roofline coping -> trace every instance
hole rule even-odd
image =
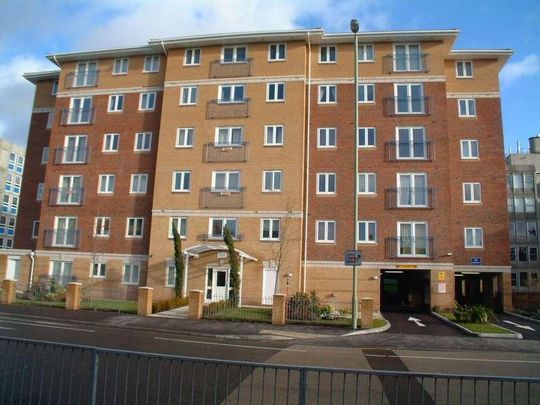
[[[141,54],[142,55],[147,55],[159,53],[161,54],[164,52],[159,48],[149,45],[143,45],[145,46],[111,48],[94,50],[69,52],[54,54],[50,54],[45,57],[58,66],[60,66],[59,62],[81,60],[86,60],[103,57],[118,57]]]
[[[49,71],[29,72],[23,74],[23,77],[27,80],[34,84],[36,84],[41,80],[55,79],[59,78],[60,74],[60,70],[53,70]]]

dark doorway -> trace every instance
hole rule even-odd
[[[430,308],[430,270],[381,270],[381,309],[384,311],[406,311],[429,312]]]
[[[481,304],[491,308],[497,312],[502,312],[502,301],[501,290],[502,278],[501,274],[495,273],[464,272],[455,274],[455,298],[458,303],[464,305],[472,305]]]

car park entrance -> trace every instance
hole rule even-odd
[[[502,278],[502,273],[464,272],[455,272],[455,298],[458,303],[464,305],[474,305],[479,304],[484,305],[498,312],[502,312],[502,296],[501,292]]]
[[[381,293],[381,310],[386,311],[430,312],[430,270],[381,270],[381,285],[380,289]]]

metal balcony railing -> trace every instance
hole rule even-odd
[[[406,115],[431,115],[431,99],[429,96],[415,97],[407,96],[409,97],[389,97],[383,99],[384,112],[387,116]]]
[[[89,71],[73,72],[69,72],[66,76],[66,80],[65,85],[66,89],[72,88],[83,87],[93,87],[97,86],[99,74],[99,70],[91,70]]]
[[[65,205],[82,206],[84,203],[85,190],[83,187],[75,188],[62,187],[58,188],[51,188],[49,196],[49,205],[52,206],[61,205]]]
[[[387,73],[418,72],[426,73],[429,72],[429,61],[428,54],[424,53],[416,55],[409,55],[401,57],[391,54],[383,57],[383,72]]]
[[[60,147],[55,149],[55,164],[88,164],[90,160],[90,148],[84,147],[85,148],[69,147]]]
[[[210,72],[209,74],[210,78],[223,78],[242,77],[246,77],[251,76],[251,57],[245,61],[233,62],[223,62],[220,60],[211,61],[210,66]]]
[[[435,208],[436,196],[435,190],[431,188],[407,187],[399,187],[393,188],[386,189],[386,209],[431,209]]]
[[[249,150],[247,141],[239,144],[231,144],[209,143],[204,145],[204,161],[208,163],[213,162],[244,162],[248,161]]]
[[[201,234],[197,235],[197,240],[200,241],[223,241],[223,234]],[[234,240],[237,241],[242,241],[244,237],[242,234],[235,234],[237,235],[232,235]]]
[[[538,237],[536,236],[531,235],[529,236],[518,236],[510,237],[510,241],[511,243],[524,244],[537,244],[538,242]]]
[[[239,208],[244,208],[244,200],[245,188],[242,187],[238,189],[216,189],[208,187],[200,190],[200,208],[232,209]]]
[[[434,242],[434,237],[391,237],[386,239],[386,248],[387,258],[392,259],[417,258],[427,258],[431,259],[435,257]]]
[[[86,108],[78,109],[70,108],[66,108],[61,111],[61,125],[80,125],[93,124],[95,119],[95,108]]]
[[[250,98],[245,99],[231,102],[222,100],[210,100],[207,104],[207,119],[226,118],[245,118],[249,117],[250,109]]]
[[[433,145],[431,141],[417,142],[402,142],[390,141],[385,144],[386,151],[385,155],[388,161],[394,161],[398,160],[409,161],[407,160],[416,161],[429,161],[433,160]]]
[[[47,229],[44,233],[44,247],[55,247],[76,248],[79,246],[80,238],[80,229]]]

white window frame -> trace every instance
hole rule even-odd
[[[269,102],[281,102],[285,101],[286,94],[286,89],[285,82],[273,82],[271,83],[267,83],[266,101]],[[280,98],[279,94],[280,92],[280,88],[282,93],[282,97]]]
[[[40,220],[34,220],[32,223],[32,231],[31,238],[33,239],[37,239],[39,235],[39,232]]]
[[[43,199],[45,191],[45,183],[38,183],[36,194],[36,201],[43,201]]]
[[[54,263],[60,263],[60,275],[58,276],[61,279],[56,281],[63,285],[65,282],[64,278],[69,277],[73,277],[73,261],[61,260],[52,260],[50,261],[49,272],[49,276],[57,278],[54,274]],[[67,264],[69,264],[69,274],[65,275],[66,269],[65,270]]]
[[[219,147],[242,146],[244,137],[244,128],[241,126],[232,126],[230,127],[215,127],[215,133],[214,144]],[[237,133],[240,132],[240,137],[239,141],[233,141],[233,133]],[[220,140],[220,135],[222,132],[225,136],[225,140],[224,142]]]
[[[325,128],[317,128],[317,149],[337,149],[337,128],[333,127],[327,127]],[[334,142],[332,145],[330,142],[331,136],[331,132],[333,132],[333,136]]]
[[[156,106],[156,102],[157,94],[156,92],[141,92],[139,96],[139,111],[154,111]]]
[[[71,216],[54,216],[54,228],[55,232],[52,243],[52,246],[57,247],[75,247],[77,244],[77,238],[76,234],[73,238],[73,244],[66,243],[69,238],[69,234],[67,232],[64,236],[64,243],[58,243],[58,236],[57,232],[62,230],[67,231],[72,231],[76,232],[78,228],[77,229],[78,223],[78,218]],[[74,224],[75,224],[73,228],[59,228],[57,223],[62,219],[67,223],[74,219]]]
[[[319,48],[319,52],[318,61],[320,64],[324,64],[337,63],[338,55],[338,50],[337,45],[320,45]],[[334,55],[334,59],[331,58],[331,51],[333,47]],[[323,60],[323,48],[325,51],[325,57]]]
[[[358,47],[358,63],[370,63],[375,61],[375,49],[374,44],[359,44]],[[367,49],[371,47],[371,58],[368,58],[368,54]]]
[[[481,183],[477,182],[464,182],[463,185],[463,202],[466,204],[477,204],[482,203]],[[471,198],[468,201],[466,197],[467,193],[467,189],[469,189],[469,193]],[[475,188],[477,188],[477,193],[475,192]]]
[[[108,133],[104,134],[103,139],[102,152],[107,153],[113,153],[118,152],[119,148],[119,142],[120,134],[118,133]],[[116,148],[113,147],[116,142]]]
[[[357,137],[358,147],[367,149],[372,148],[376,148],[377,142],[377,132],[375,127],[358,127],[358,132]],[[373,134],[373,144],[369,144],[369,137],[371,131]],[[364,134],[364,139],[365,143],[363,145],[361,142],[361,135],[362,131]]]
[[[287,44],[285,43],[275,43],[273,44],[269,44],[268,51],[268,61],[271,62],[277,62],[284,61],[286,60],[287,48]],[[274,52],[275,56],[276,57],[272,58],[272,48],[274,48]]]
[[[465,227],[464,230],[464,247],[467,249],[483,249],[484,247],[483,234],[483,228],[481,227]],[[471,231],[472,240],[472,244],[469,245],[467,241],[467,233]],[[479,236],[480,241],[476,239],[478,239],[478,231],[480,231]]]
[[[129,66],[129,58],[116,58],[113,63],[113,69],[112,74],[115,75],[124,75],[128,74]],[[124,63],[125,61],[125,65],[124,67]],[[119,67],[118,69],[116,68]],[[124,69],[125,66],[125,71]]]
[[[396,127],[395,132],[396,148],[396,152],[395,156],[397,160],[426,160],[428,156],[427,144],[425,127],[413,126],[415,127]],[[417,150],[416,145],[419,143],[414,141],[414,132],[421,129],[422,133],[422,156],[415,156]],[[406,142],[400,142],[400,131],[405,130],[407,131],[408,141]],[[408,156],[401,156],[402,144],[408,144]]]
[[[420,43],[398,43],[393,45],[393,72],[420,72],[425,69],[423,60],[422,55],[422,49]],[[405,69],[397,69],[397,58],[396,47],[399,46],[405,46],[406,64]],[[409,49],[412,46],[418,46],[418,54],[420,58],[419,63],[419,69],[411,69],[411,53]]]
[[[429,207],[428,181],[428,177],[427,173],[417,172],[396,173],[397,195],[396,194],[397,201],[397,207],[402,208],[425,208]],[[411,201],[410,203],[402,203],[402,188],[406,188],[401,185],[402,181],[402,177],[409,177],[409,184],[408,188],[412,190],[408,191]],[[416,201],[417,194],[416,188],[424,188],[424,192],[423,196],[425,204],[421,204]],[[424,181],[425,187],[416,187],[417,177],[423,177]]]
[[[376,92],[375,94],[376,89],[375,84],[371,83],[367,83],[362,84],[359,84],[358,87],[358,100],[357,100],[359,104],[371,104],[375,103],[376,99]],[[371,87],[371,93],[372,97],[370,100],[369,95],[369,90]],[[361,99],[363,95],[364,99]]]
[[[188,217],[169,217],[168,226],[168,239],[173,239],[173,235],[172,228],[174,222],[179,223],[181,223],[180,224],[179,228],[177,225],[177,230],[181,239],[187,239],[187,227]]]
[[[136,152],[146,152],[151,151],[152,147],[153,133],[151,132],[137,132],[139,133],[135,133],[134,142],[134,149],[132,149]],[[139,141],[142,137],[142,141],[140,142]],[[141,144],[140,147],[138,145],[139,143]]]
[[[148,174],[140,173],[135,174],[131,174],[130,179],[130,189],[129,194],[146,194],[148,187],[148,178],[149,178]]]
[[[176,268],[173,260],[167,260],[166,263],[165,285],[165,287],[172,288],[176,287],[175,286],[176,272]],[[171,283],[169,282],[169,278],[171,277],[171,270],[172,268],[173,282]]]
[[[479,153],[479,141],[476,139],[461,139],[460,141],[461,159],[464,160],[477,160],[480,158]],[[469,156],[465,156],[464,143],[468,144]],[[477,156],[474,156],[472,152],[473,148],[472,147],[473,143],[476,143],[476,146]]]
[[[82,204],[83,198],[83,192],[84,188],[83,183],[83,175],[59,175],[59,181],[56,205],[77,205]],[[78,179],[79,187],[75,187],[76,180]],[[61,201],[64,196],[66,199],[65,201]],[[67,187],[64,186],[67,180]],[[66,189],[63,193],[62,189]]]
[[[264,125],[264,146],[284,146],[284,125]],[[278,136],[278,128],[281,128],[281,142],[277,142]]]
[[[184,66],[196,66],[200,65],[202,53],[200,48],[186,48],[184,51]]]
[[[107,266],[107,262],[95,261],[90,263],[90,272],[89,277],[92,279],[106,279]],[[97,269],[97,271],[96,272],[93,270]]]
[[[337,86],[332,84],[329,84],[325,85],[319,85],[318,88],[318,104],[336,104],[337,102]],[[325,90],[325,96],[324,101],[321,97],[322,89],[324,88]],[[333,89],[334,96],[334,100],[331,100],[331,89]]]
[[[464,99],[459,99],[457,100],[458,106],[458,116],[461,117],[475,117],[477,116],[477,112],[476,99],[472,98],[462,98]],[[462,110],[462,105],[464,105],[464,110]],[[474,113],[471,113],[471,110],[474,110]]]
[[[51,129],[53,125],[55,116],[55,113],[53,112],[49,112],[47,118],[46,129]]]
[[[221,50],[220,63],[224,64],[239,63],[246,63],[249,61],[248,54],[248,49],[247,45],[229,45],[227,46],[223,46]],[[232,49],[233,51],[233,56],[231,61],[225,61],[225,49]],[[238,50],[242,48],[246,49],[245,50],[245,59],[238,60]]]
[[[335,172],[323,172],[321,173],[317,173],[316,178],[316,195],[335,195],[337,192],[337,176]],[[320,186],[323,179],[324,179],[325,190],[320,191]],[[330,181],[333,177],[333,185],[334,191],[328,191],[331,187]]]
[[[122,280],[121,284],[128,285],[139,285],[140,275],[141,270],[140,265],[140,263],[124,263],[122,267]],[[137,274],[136,280],[133,276],[134,272],[133,273],[134,268],[138,269],[137,270],[136,274]],[[129,267],[129,280],[126,281],[126,276],[127,270]]]
[[[246,88],[245,84],[228,84],[224,85],[220,85],[218,88],[218,104],[237,103],[244,103],[246,100]],[[235,93],[237,88],[242,88],[242,99],[235,99]],[[230,91],[230,96],[227,100],[223,98],[223,91],[228,88]]]
[[[191,190],[191,171],[173,171],[172,174],[172,184],[171,188],[172,192],[179,193],[189,193]],[[178,176],[180,176],[180,183],[181,187],[180,188],[176,188],[176,181]],[[186,176],[187,178],[188,183],[188,187],[187,189],[183,188],[183,186],[185,182]]]
[[[69,112],[67,122],[68,126],[69,125],[90,124],[93,119],[92,108],[93,110],[93,99],[90,95],[90,97],[71,97],[70,102]],[[84,107],[84,105],[87,101],[89,99],[89,103],[87,107]],[[74,105],[78,103],[80,107],[75,109]],[[86,113],[88,115],[87,119],[83,119]],[[87,113],[84,112],[87,111]]]
[[[373,220],[359,220],[357,224],[358,230],[358,238],[357,243],[360,244],[376,244],[377,242],[377,222]],[[365,227],[365,231],[364,233],[366,238],[365,239],[361,239],[361,234],[360,230],[363,225]],[[373,236],[373,240],[370,240],[369,235],[370,237],[370,233],[369,231],[371,226],[375,227],[374,228]]]
[[[160,59],[161,59],[159,55],[150,55],[145,57],[143,67],[143,73],[154,73],[159,72],[160,68]]]
[[[416,115],[414,114],[422,115],[426,113],[426,105],[424,88],[423,83],[394,83],[394,97],[395,101],[394,108],[394,113],[397,115]],[[400,100],[398,89],[401,87],[406,87],[407,93],[407,111],[399,111]],[[413,94],[412,89],[414,87],[419,87],[421,91],[421,95],[419,96],[421,105],[421,111],[413,111],[413,102],[414,102],[412,94]]]
[[[123,112],[124,100],[124,95],[122,94],[111,94],[113,95],[109,95],[107,107],[107,112]]]
[[[232,236],[236,239],[238,237],[239,233],[238,234],[239,229],[238,228],[239,222],[237,218],[227,217],[212,217],[210,218],[209,219],[209,228],[208,235],[210,239],[222,239],[223,237],[223,230],[226,225],[230,222],[234,222],[235,224],[235,232]],[[215,235],[212,233],[213,227],[213,222],[216,221],[222,221],[221,228],[221,234],[219,235]]]
[[[281,192],[283,188],[283,170],[264,170],[262,176],[262,192]],[[271,178],[270,183],[270,187],[267,187],[267,183],[266,180],[268,174]],[[278,187],[275,187],[276,176],[279,176],[279,182]]]
[[[175,147],[178,148],[193,148],[193,144],[195,136],[195,127],[184,127],[182,128],[177,128],[177,133]],[[183,142],[180,141],[183,140]]]
[[[93,237],[98,238],[107,238],[111,236],[111,217],[100,216],[96,216],[94,220],[93,233]]]
[[[115,185],[115,174],[100,174],[99,177],[97,194],[108,194],[110,195],[114,193]],[[105,190],[107,191],[100,191],[102,190],[102,186],[105,182]],[[112,190],[111,187],[111,182],[112,184]]]
[[[198,100],[198,87],[196,86],[184,86],[180,88],[180,94],[179,105],[196,105]]]
[[[397,257],[429,257],[430,252],[429,227],[428,222],[424,221],[405,221],[401,222],[397,222],[397,238],[398,236],[397,245]],[[401,225],[410,225],[411,231],[411,254],[400,254],[401,232]],[[416,225],[425,225],[426,250],[426,254],[416,254],[416,243],[415,239],[417,238],[416,233]]]
[[[240,191],[241,187],[241,171],[225,171],[222,170],[218,171],[212,171],[212,190],[215,191],[232,192],[236,192]],[[230,176],[237,173],[238,177],[238,189],[230,189]],[[224,189],[216,189],[216,177],[220,174],[224,174]]]
[[[260,222],[260,241],[279,241],[281,234],[281,223],[279,218],[263,218]],[[264,234],[265,223],[268,223],[269,227],[268,228],[268,236],[265,237]],[[277,225],[277,230],[278,236],[274,238],[273,234]]]
[[[64,150],[62,154],[62,164],[81,164],[87,162],[88,146],[88,139],[87,135],[66,135],[64,143]]]
[[[49,147],[44,147],[42,150],[41,165],[46,164],[48,163],[49,155]]]
[[[358,173],[358,194],[361,195],[376,195],[377,193],[377,186],[376,173],[372,172],[361,172],[363,173]],[[365,187],[366,191],[360,191],[360,179],[363,178],[364,180]],[[373,177],[373,190],[369,190],[369,179]]]
[[[77,62],[76,67],[75,74],[73,78],[72,87],[76,88],[79,87],[92,87],[97,85],[98,73],[98,61],[86,61],[84,62]],[[80,73],[83,75],[83,79],[81,83],[78,83]],[[93,65],[93,68],[90,67]]]
[[[461,61],[456,61],[455,67],[456,69],[456,78],[463,79],[469,79],[474,77],[473,62],[474,61],[468,60],[463,60]],[[460,74],[460,65],[461,67],[462,74]],[[470,69],[470,74],[466,71]],[[467,67],[468,65],[469,69]]]
[[[59,85],[59,81],[57,80],[55,80],[52,82],[51,95],[56,96],[58,92]]]
[[[315,239],[316,243],[336,243],[336,221],[330,220],[315,220],[315,231],[316,235]],[[330,235],[329,228],[330,223],[333,225],[333,235]],[[320,228],[318,227],[322,224],[323,226],[323,235],[319,232]],[[332,238],[329,237],[332,236]]]
[[[126,220],[125,238],[128,239],[142,239],[144,234],[144,217],[127,217]],[[133,224],[133,228],[134,234],[130,234],[129,231],[130,226],[130,222],[134,223]],[[136,229],[139,221],[141,225],[140,230],[140,234],[137,234]]]

